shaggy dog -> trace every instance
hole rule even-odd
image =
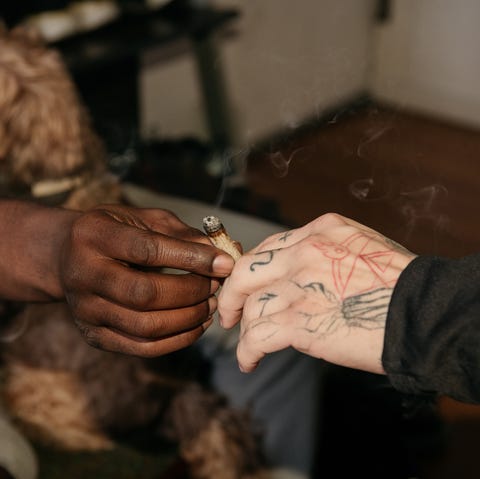
[[[9,411],[29,437],[66,449],[98,450],[113,447],[118,434],[124,435],[143,427],[165,430],[178,443],[181,456],[189,466],[192,477],[202,479],[240,479],[265,477],[257,439],[247,413],[233,410],[223,397],[206,387],[203,382],[174,371],[173,365],[202,364],[189,357],[194,348],[150,361],[93,349],[82,339],[65,303],[28,304],[12,309],[4,308],[12,318],[2,336],[3,379],[2,394]],[[108,174],[106,156],[102,143],[91,127],[86,110],[58,53],[45,45],[31,33],[17,29],[10,31],[0,30],[0,176],[3,195],[32,198],[82,211],[100,204],[122,202],[120,185]]]

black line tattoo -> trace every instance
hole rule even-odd
[[[298,283],[295,283],[298,287],[306,291],[306,290],[310,290],[313,292],[320,292],[324,294],[326,298],[330,301],[332,301],[336,300],[336,296],[327,289],[325,287],[322,282],[311,282],[304,285],[303,286]]]
[[[252,330],[265,325],[266,324],[274,324],[278,326],[278,323],[276,323],[270,319],[269,320],[265,320],[260,322],[258,322],[252,326],[251,327]],[[278,333],[278,329],[272,331],[267,335],[262,337],[261,339],[262,341],[266,341]]]
[[[267,250],[269,251],[265,251],[256,253],[256,255],[268,254],[268,259],[264,261],[257,261],[253,262],[250,266],[250,269],[253,273],[256,269],[256,266],[262,266],[270,264],[272,261],[274,256],[275,250]]]
[[[298,311],[297,313],[304,319],[304,323],[301,328],[311,334],[319,332],[322,328],[321,334],[327,334],[335,326],[336,326],[340,317],[340,305],[335,295],[320,282],[312,282],[302,285],[294,281],[291,282],[308,294],[320,293],[327,302],[327,304],[317,305],[321,310],[312,312],[304,311]]]
[[[380,288],[373,291],[349,297],[345,299],[342,305],[342,315],[349,325],[369,329],[377,329],[384,328],[385,324],[390,300],[392,293],[392,288]]]
[[[290,237],[293,233],[290,231],[286,231],[283,235],[278,238],[278,241],[281,241],[285,243],[289,236]]]
[[[277,294],[265,292],[262,297],[260,297],[258,301],[263,303],[260,313],[260,317],[263,316],[264,311],[267,303],[278,296]]]
[[[392,292],[392,288],[381,288],[349,297],[342,302],[320,282],[311,282],[303,285],[293,281],[291,282],[311,296],[313,301],[303,303],[307,305],[296,313],[303,318],[303,323],[300,328],[311,334],[319,334],[324,335],[334,333],[341,325],[371,330],[384,328]],[[316,296],[320,293],[321,297]]]

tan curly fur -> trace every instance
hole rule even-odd
[[[57,51],[47,48],[33,32],[18,28],[9,32],[0,27],[0,112],[0,160],[3,164],[2,168],[11,175],[12,180],[26,184],[30,184],[35,180],[63,177],[81,171],[92,171],[103,165],[104,152],[102,143],[91,128],[87,112],[78,97],[77,91]]]
[[[92,413],[81,381],[70,372],[39,368],[12,360],[8,365],[8,376],[4,396],[5,401],[14,413],[16,418],[21,421],[29,436],[35,439],[66,450],[91,450],[95,451],[113,448],[113,442],[101,429]]]
[[[81,449],[96,450],[113,447],[112,432],[122,432],[145,425],[157,428],[169,426],[169,435],[178,442],[181,455],[190,467],[191,476],[196,479],[265,479],[257,435],[252,430],[252,421],[246,414],[233,409],[222,396],[191,381],[165,374],[159,366],[137,358],[93,349],[82,338],[65,304],[29,304],[13,318],[8,335],[17,339],[0,345],[4,376],[2,395],[11,413],[31,437],[65,449]],[[122,201],[120,185],[106,173],[106,155],[102,143],[93,130],[86,110],[81,102],[75,86],[58,53],[47,47],[32,33],[19,29],[9,32],[0,28],[0,173],[3,181],[15,191],[15,186],[29,187],[36,182],[78,175],[84,180],[63,199],[63,206],[82,210],[101,204]]]

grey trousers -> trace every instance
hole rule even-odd
[[[216,335],[207,333],[199,342],[203,351],[212,362],[212,377],[213,385],[228,397],[232,405],[239,407],[249,407],[264,436],[264,446],[267,460],[272,468],[284,468],[293,470],[309,478],[314,465],[321,406],[321,381],[323,368],[322,362],[291,349],[271,354],[264,358],[254,372],[246,374],[239,371],[232,342],[228,345],[218,343]],[[235,338],[238,333],[235,329],[227,333]]]

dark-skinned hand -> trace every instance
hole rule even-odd
[[[156,209],[141,209],[122,206],[106,206],[81,214],[74,222],[61,248],[59,269],[62,289],[79,328],[88,343],[102,349],[147,357],[162,355],[190,345],[199,338],[210,324],[217,302],[215,295],[221,279],[228,275],[233,267],[232,258],[210,244],[205,235],[184,223],[170,211]],[[173,268],[185,273],[166,271],[161,268]]]

